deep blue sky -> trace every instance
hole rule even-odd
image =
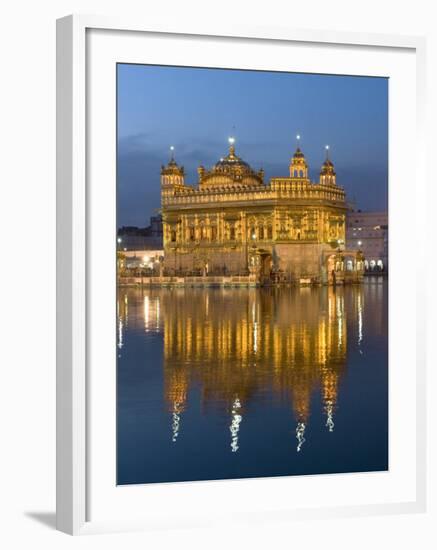
[[[378,78],[170,67],[118,64],[118,225],[145,225],[160,206],[160,166],[168,161],[170,144],[175,146],[175,159],[186,168],[186,183],[197,183],[197,165],[202,164],[209,167],[227,153],[229,134],[236,136],[236,152],[255,169],[264,168],[267,177],[288,175],[289,160],[296,147],[295,134],[301,134],[301,147],[309,163],[311,178],[317,180],[324,153],[324,145],[329,143],[338,181],[346,189],[348,200],[355,199],[356,207],[365,210],[387,209],[388,153],[388,79]]]

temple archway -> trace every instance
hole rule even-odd
[[[327,258],[327,268],[328,284],[334,284],[335,282],[336,259],[336,256],[333,254]]]
[[[271,275],[272,267],[273,263],[272,256],[270,253],[266,253],[261,256],[261,272],[260,274],[262,278],[266,279],[266,278],[270,279]]]

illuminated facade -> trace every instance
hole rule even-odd
[[[296,282],[309,281],[319,283],[357,282],[362,278],[363,258],[359,251],[339,251],[345,240],[345,225],[346,207],[344,190],[337,185],[334,166],[327,154],[317,183],[310,180],[305,157],[299,146],[291,159],[288,176],[272,178],[266,185],[263,170],[255,171],[236,154],[234,141],[231,137],[228,155],[221,159],[209,170],[200,165],[198,169],[198,185],[190,186],[185,183],[184,168],[178,165],[173,156],[168,164],[161,169],[161,199],[163,222],[164,256],[164,273],[168,275],[197,276],[255,275],[259,282]]]

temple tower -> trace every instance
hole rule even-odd
[[[179,190],[184,187],[185,182],[185,178],[184,167],[178,165],[174,158],[174,146],[170,147],[171,154],[169,162],[166,166],[162,165],[161,168],[161,188],[162,192],[167,191],[173,192]]]
[[[300,135],[296,136],[297,143],[297,147],[295,152],[290,162],[289,169],[290,178],[308,179],[308,165],[304,155],[300,148]]]
[[[335,186],[336,184],[336,173],[334,169],[334,166],[332,162],[329,157],[329,145],[325,146],[326,153],[326,157],[324,162],[321,168],[320,175],[319,183],[322,185],[326,185]]]

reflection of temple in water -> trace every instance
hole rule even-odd
[[[346,364],[346,325],[343,289],[289,289],[285,288],[265,289],[219,289],[209,292],[189,288],[181,289],[149,291],[142,296],[142,301],[129,303],[129,324],[136,323],[141,330],[164,332],[163,357],[165,399],[171,416],[171,439],[176,443],[183,423],[183,414],[187,407],[190,387],[200,390],[202,408],[218,407],[222,413],[229,415],[230,446],[233,453],[239,449],[239,433],[244,423],[244,410],[252,398],[289,402],[296,421],[297,450],[300,450],[305,440],[305,430],[310,418],[311,399],[319,393],[324,410],[326,429],[333,432],[339,381]],[[119,323],[128,310],[128,300],[119,295]],[[360,315],[363,310],[360,297],[353,308]],[[122,331],[119,326],[119,342],[122,342]]]

